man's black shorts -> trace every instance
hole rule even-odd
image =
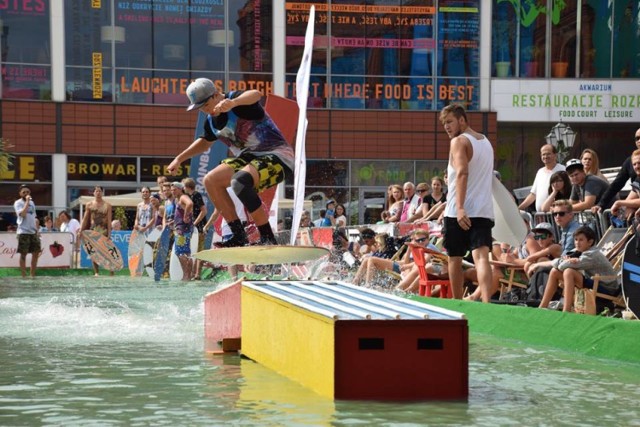
[[[472,227],[468,230],[463,230],[459,225],[456,218],[444,217],[443,231],[444,239],[443,244],[449,256],[458,257],[464,256],[469,250],[473,250],[483,246],[492,247],[492,239],[491,230],[494,225],[494,221],[487,218],[470,218]]]

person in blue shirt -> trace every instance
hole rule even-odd
[[[560,236],[559,243],[562,249],[561,257],[569,255],[575,251],[574,234],[576,230],[581,226],[574,218],[573,206],[569,200],[564,199],[555,201],[552,206],[551,211],[555,222],[560,231]],[[537,270],[544,268],[551,269],[553,261],[542,261],[530,265],[526,273],[530,276]]]

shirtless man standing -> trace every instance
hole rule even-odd
[[[94,199],[86,204],[80,232],[91,229],[100,233],[110,239],[111,237],[112,211],[112,206],[103,199],[104,189],[100,186],[94,186]],[[95,277],[99,275],[99,265],[93,262],[93,268]],[[114,275],[113,271],[109,274]]]

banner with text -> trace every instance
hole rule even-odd
[[[556,122],[560,120],[575,122],[623,122],[638,121],[640,117],[640,80],[627,80],[623,81],[607,80],[517,80],[493,80],[491,109],[497,112],[498,121],[511,122]]]

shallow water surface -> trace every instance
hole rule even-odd
[[[448,425],[640,425],[639,393],[640,366],[584,357],[551,349],[533,348],[474,334],[470,338],[470,395],[468,402],[419,402],[415,403],[337,402],[324,398],[254,362],[234,356],[212,357],[203,352],[203,297],[215,287],[212,283],[182,284],[167,282],[158,284],[146,278],[40,277],[33,280],[5,278],[0,288],[0,425],[207,425],[387,425],[391,426]]]

